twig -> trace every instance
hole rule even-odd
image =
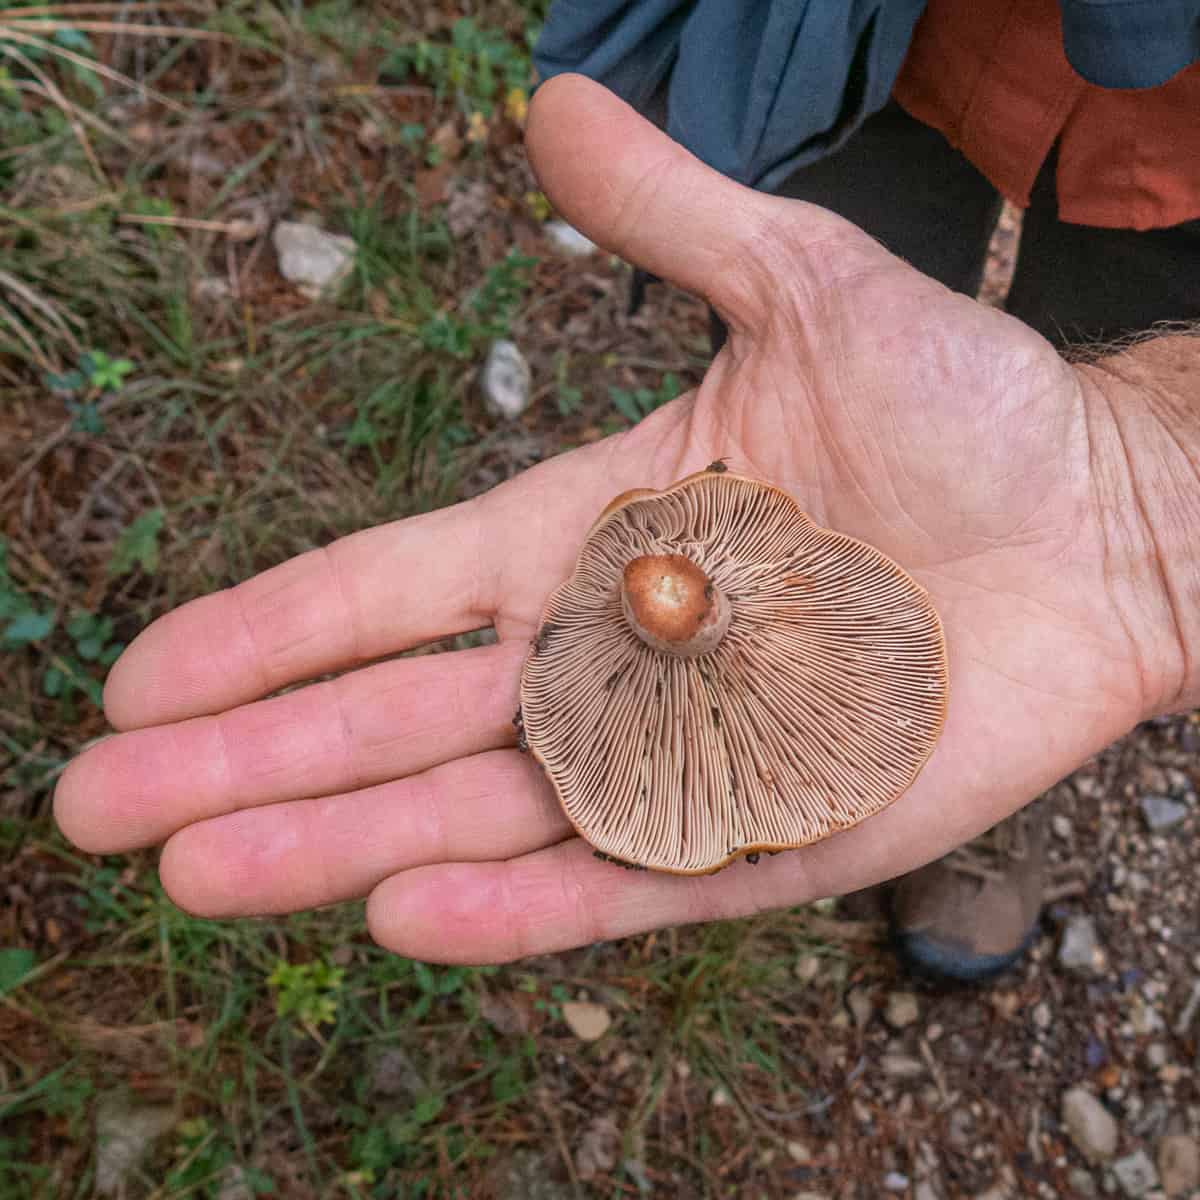
[[[551,1125],[559,1152],[567,1171],[574,1193],[578,1200],[583,1200],[582,1186],[572,1157],[568,1148],[561,1124],[552,1104],[548,1102],[548,1088],[543,1084],[538,1089],[539,1103]]]
[[[0,284],[23,299],[33,308],[37,310],[56,331],[68,341],[74,351],[79,352],[79,345],[71,331],[62,313],[58,311],[52,302],[40,295],[26,284],[6,271],[0,270]]]
[[[124,223],[164,226],[191,229],[206,232],[222,233],[235,240],[247,240],[259,233],[259,226],[255,222],[248,220],[222,221],[167,215],[126,213],[120,213],[118,219]]]
[[[2,30],[4,38],[23,45],[31,46],[71,62],[85,70],[90,70],[103,77],[147,96],[179,115],[188,115],[189,109],[169,97],[97,61],[69,50],[45,39],[21,32],[11,25],[5,25]],[[0,40],[0,48],[4,48],[4,43]]]
[[[64,113],[96,177],[107,187],[109,182],[89,141],[76,112],[75,106],[71,104],[54,83],[29,57],[0,40],[0,50],[5,56],[13,59],[35,76],[52,100]],[[32,44],[37,44],[38,39],[32,39]],[[8,30],[0,30],[7,35]]]
[[[229,42],[236,41],[230,34],[184,26],[152,25],[106,21],[74,20],[69,23],[70,28],[86,32],[185,37],[206,40]],[[56,32],[68,26],[63,21],[51,19],[26,19],[18,17],[14,25],[0,27],[0,33],[12,28],[51,33]]]
[[[29,16],[70,16],[89,13],[149,12],[185,10],[204,12],[208,11],[207,5],[179,0],[168,3],[160,3],[149,0],[142,2],[135,0],[100,0],[92,3],[75,2],[18,8],[0,9],[0,19],[17,19]]]

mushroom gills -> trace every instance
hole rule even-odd
[[[689,875],[717,870],[734,859],[803,846],[849,828],[884,808],[908,788],[932,753],[945,718],[949,676],[940,622],[926,591],[881,552],[847,535],[819,527],[779,488],[734,473],[705,470],[659,492],[637,488],[611,503],[587,535],[573,574],[550,598],[523,669],[519,728],[576,830],[602,855],[624,864]]]

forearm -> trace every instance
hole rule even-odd
[[[1200,329],[1149,338],[1116,353],[1074,366],[1082,387],[1087,415],[1092,481],[1103,545],[1105,579],[1118,612],[1136,646],[1144,677],[1148,714],[1200,706]]]

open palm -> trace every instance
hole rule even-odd
[[[213,916],[287,911],[369,894],[370,931],[383,945],[425,960],[491,962],[686,921],[741,914],[854,889],[923,864],[1007,815],[1144,715],[1153,700],[1129,630],[1112,609],[1086,405],[1077,374],[1021,324],[943,290],[825,211],[743,190],[705,169],[596,85],[566,77],[544,86],[531,112],[530,151],[548,193],[566,215],[603,244],[709,298],[727,320],[731,337],[700,387],[627,433],[548,462],[471,503],[359,533],[173,612],[144,632],[113,669],[105,700],[119,735],[93,748],[67,768],[55,801],[60,825],[85,850],[114,851],[165,841],[160,873],[170,894],[187,909]],[[624,872],[596,860],[571,831],[546,780],[513,747],[519,673],[548,594],[569,574],[586,528],[614,495],[630,487],[661,487],[714,459],[788,489],[815,520],[873,543],[913,573],[933,595],[947,633],[952,697],[944,737],[914,788],[876,819],[818,845],[699,879]],[[495,624],[497,645],[401,660],[390,655],[452,633]],[[338,678],[262,700],[278,688],[337,671]]]

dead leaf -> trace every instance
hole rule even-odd
[[[533,1031],[536,1013],[534,997],[528,992],[511,991],[493,994],[485,993],[480,998],[480,1014],[498,1032],[505,1035],[526,1035]]]
[[[414,186],[419,204],[425,209],[446,201],[447,186],[452,174],[454,164],[449,161],[443,161],[436,166],[416,171],[414,178]]]
[[[457,130],[455,122],[447,121],[438,127],[431,136],[429,140],[431,145],[438,151],[443,162],[450,162],[458,157],[462,149],[463,141]]]
[[[593,1120],[580,1139],[580,1145],[575,1157],[576,1172],[582,1181],[590,1182],[600,1175],[609,1173],[615,1165],[621,1141],[621,1133],[614,1119],[608,1116],[601,1116]]]
[[[505,111],[510,120],[520,126],[524,125],[528,111],[528,97],[524,89],[519,87],[513,87],[508,90],[505,97]]]
[[[488,135],[488,127],[486,119],[481,112],[475,111],[470,115],[467,140],[474,145],[478,145],[487,141]]]
[[[580,1039],[586,1041],[593,1041],[601,1038],[611,1025],[611,1017],[606,1008],[599,1004],[591,1002],[567,1002],[562,1005],[563,1019],[572,1032]]]

